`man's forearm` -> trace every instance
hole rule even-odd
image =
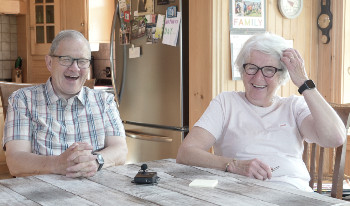
[[[112,166],[125,164],[126,159],[128,151],[125,139],[113,139],[111,142],[107,143],[106,148],[98,152],[99,153],[103,156],[105,162],[103,168],[106,168]],[[121,137],[116,137],[119,138],[123,138]]]
[[[6,154],[6,161],[10,171],[11,175],[16,176],[26,176],[44,174],[64,174],[66,170],[60,170],[60,165],[56,162],[58,162],[58,156],[44,156],[26,152],[17,152],[10,154]]]

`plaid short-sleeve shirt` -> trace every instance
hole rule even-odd
[[[87,142],[91,144],[94,150],[104,148],[105,140],[106,136],[119,136],[115,138],[125,138],[125,133],[113,95],[102,91],[93,90],[85,87],[75,96],[67,100],[59,97],[55,94],[51,84],[51,78],[45,84],[24,88],[17,91],[10,96],[4,130],[3,147],[8,141],[15,140],[26,140],[31,141],[32,149],[32,153],[43,155],[59,155],[75,142]]]

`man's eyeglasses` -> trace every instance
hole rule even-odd
[[[255,75],[260,69],[262,72],[263,76],[270,78],[274,76],[277,71],[284,71],[281,69],[279,69],[275,67],[271,66],[269,66],[259,67],[253,64],[247,63],[242,65],[245,71],[248,75]]]
[[[77,59],[69,56],[61,56],[51,55],[51,57],[55,57],[59,58],[59,63],[60,65],[69,67],[75,62],[73,61],[77,61],[77,64],[80,69],[87,69],[90,65],[90,61],[92,60],[81,58]]]

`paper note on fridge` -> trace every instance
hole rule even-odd
[[[164,23],[165,15],[158,14],[156,26],[155,39],[161,39],[162,37]]]
[[[132,46],[133,47],[129,48],[129,58],[136,58],[140,57],[140,47],[136,47]]]
[[[162,43],[165,44],[172,46],[176,46],[178,38],[179,28],[181,20],[181,12],[177,12],[177,17],[170,18],[166,18],[165,23],[165,25],[163,35],[163,39]]]

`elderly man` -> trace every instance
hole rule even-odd
[[[87,177],[95,175],[101,168],[125,163],[127,152],[125,133],[113,95],[100,91],[95,91],[83,86],[88,76],[90,69],[91,50],[88,42],[81,33],[71,30],[66,30],[59,33],[53,40],[49,54],[45,58],[46,64],[51,76],[45,84],[21,89],[13,93],[9,99],[9,104],[5,123],[3,145],[6,152],[6,160],[11,174],[15,176],[22,176],[53,173],[72,177]]]

